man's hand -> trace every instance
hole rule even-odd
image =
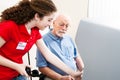
[[[64,76],[63,76],[59,79],[62,80],[75,80],[72,76],[68,75]]]

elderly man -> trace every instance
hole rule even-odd
[[[55,19],[54,18],[53,23],[52,27],[53,27],[48,33],[43,36],[43,39],[48,48],[59,58],[67,65],[75,71],[80,70],[78,71],[83,72],[84,65],[82,60],[80,56],[77,52],[75,45],[72,40],[71,37],[65,34],[68,29],[69,25],[70,25],[70,21],[69,17],[66,16],[62,14],[58,14],[60,15],[57,15]],[[37,55],[36,59],[37,63],[37,67],[38,67],[40,72],[45,75],[46,75],[45,80],[72,80],[71,77],[72,77],[76,80],[81,80],[81,76],[77,77],[71,76],[68,74],[59,69],[45,60],[45,58],[39,53],[42,53],[37,50]]]

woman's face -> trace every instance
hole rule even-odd
[[[38,18],[36,22],[36,26],[41,30],[43,30],[47,27],[51,25],[52,22],[55,15],[56,14],[50,14],[52,15],[44,16],[42,19]]]

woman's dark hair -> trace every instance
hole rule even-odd
[[[2,12],[1,19],[1,21],[8,20],[12,20],[16,22],[18,24],[23,24],[28,22],[32,19],[33,19],[35,14],[37,13],[38,14],[40,18],[44,18],[43,17],[51,14],[52,13],[57,11],[55,4],[50,0],[30,0],[32,1],[27,0],[23,0],[19,2],[18,5],[11,7]]]

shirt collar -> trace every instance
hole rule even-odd
[[[61,41],[64,37],[65,36],[61,37],[58,37],[54,35],[50,30],[48,33],[52,39],[56,40],[60,40]]]

